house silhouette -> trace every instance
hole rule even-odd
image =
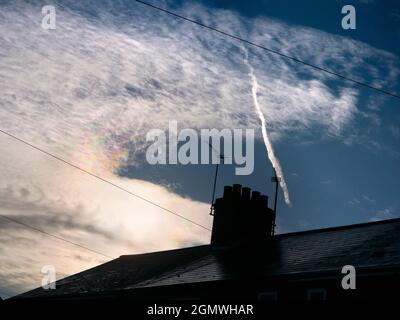
[[[268,197],[239,185],[225,186],[223,197],[216,200],[214,207],[214,221],[210,244],[173,250],[131,255],[125,255],[104,264],[57,281],[56,289],[52,290],[37,289],[21,294],[13,299],[43,300],[129,298],[127,299],[222,299],[236,298],[269,300],[312,300],[317,299],[340,300],[363,299],[385,299],[399,297],[396,293],[400,285],[400,219],[396,219],[353,225],[277,235],[272,235],[275,212],[268,208]],[[342,281],[346,274],[342,273],[343,266],[354,266],[356,274],[356,289],[343,289]]]

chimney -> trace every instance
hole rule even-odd
[[[216,199],[214,206],[214,217],[211,241],[211,245],[231,245],[245,243],[257,243],[271,238],[274,213],[272,209],[268,208],[268,196],[264,195],[257,191],[251,192],[251,188],[243,187],[239,184],[235,184],[232,186],[225,186],[224,189],[223,197]]]

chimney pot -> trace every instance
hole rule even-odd
[[[241,196],[241,190],[242,186],[239,184],[233,184],[233,195],[235,199],[239,199]]]
[[[224,190],[223,197],[224,198],[226,199],[231,197],[232,195],[232,186],[224,186]]]
[[[250,201],[250,199],[251,189],[247,187],[243,187],[242,190],[242,199],[245,201]]]
[[[257,200],[260,198],[261,193],[257,191],[253,191],[252,193],[252,197],[251,199],[252,201]]]
[[[264,208],[267,209],[268,207],[268,196],[266,195],[261,195],[261,201]]]

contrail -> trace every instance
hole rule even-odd
[[[263,113],[259,104],[257,96],[258,86],[257,78],[256,78],[253,67],[251,65],[248,60],[248,53],[245,49],[245,55],[244,62],[250,71],[249,76],[250,74],[252,89],[252,95],[254,103],[255,109],[260,120],[261,124],[262,135],[267,152],[268,157],[271,163],[277,174],[281,178],[280,185],[284,193],[285,203],[290,206],[291,205],[288,188],[286,182],[284,178],[282,169],[278,159],[277,158],[274,153],[274,151],[268,135],[266,121]]]

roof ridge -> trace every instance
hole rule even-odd
[[[367,227],[372,225],[385,224],[397,222],[400,222],[400,218],[391,218],[393,219],[388,219],[376,221],[360,223],[330,227],[315,229],[300,231],[291,232],[279,234],[275,235],[275,237],[281,237],[297,235],[299,234],[314,233],[322,232],[339,230],[356,228],[363,227]]]
[[[169,253],[173,252],[182,251],[189,249],[196,248],[202,248],[209,247],[210,244],[203,244],[201,245],[189,246],[187,247],[179,248],[164,250],[155,251],[140,253],[134,254],[130,254],[122,255],[118,258],[117,259],[132,257],[137,256],[141,256],[157,254],[164,253]]]

